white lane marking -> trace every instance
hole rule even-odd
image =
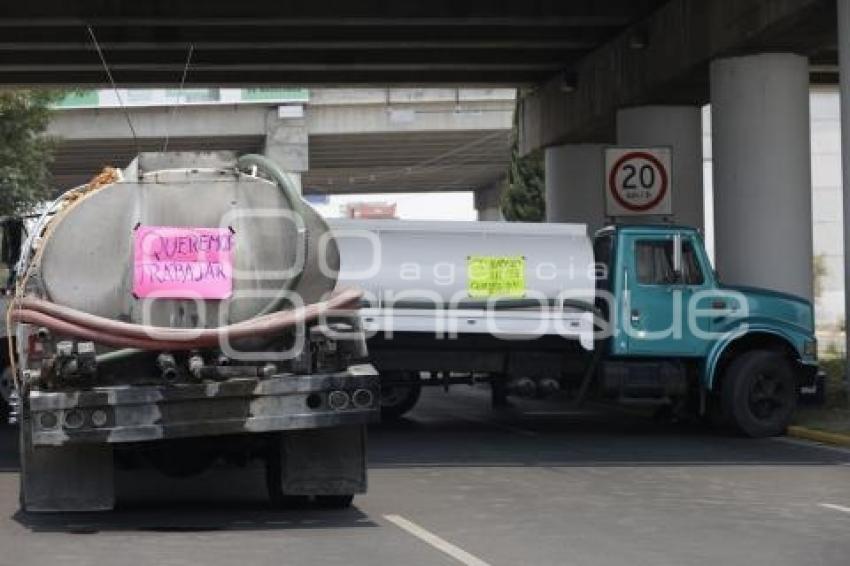
[[[850,515],[850,507],[847,507],[839,505],[827,503],[820,503],[819,506],[824,508],[833,510],[845,513]]]
[[[490,566],[488,563],[482,560],[436,535],[413,522],[399,515],[384,515],[385,519],[461,563],[467,566]]]

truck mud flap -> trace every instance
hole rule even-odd
[[[115,500],[114,481],[113,447],[107,444],[92,444],[57,446],[33,446],[29,439],[22,436],[21,443],[21,505],[23,510],[30,512],[65,512],[104,511],[113,509]]]
[[[365,492],[367,487],[366,472],[366,426],[347,426],[313,430],[292,431],[281,433],[280,468],[281,475],[280,480],[282,493],[286,495],[351,495]]]

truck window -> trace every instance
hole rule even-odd
[[[637,279],[640,284],[651,285],[668,285],[676,283],[673,271],[673,242],[669,240],[657,240],[655,241],[641,241],[637,242],[635,251],[636,255],[635,260],[637,271]],[[682,283],[686,285],[701,285],[705,281],[693,246],[689,240],[684,240],[682,256]]]

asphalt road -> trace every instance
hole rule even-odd
[[[0,436],[0,565],[158,565],[252,566],[268,564],[417,565],[668,565],[850,565],[850,452],[785,439],[756,441],[718,436],[693,426],[662,424],[621,413],[596,409],[573,413],[557,403],[525,403],[510,412],[492,414],[485,393],[458,387],[449,397],[434,389],[404,423],[376,428],[371,435],[371,491],[347,511],[275,511],[266,507],[258,471],[218,472],[180,481],[149,477],[118,477],[121,508],[113,513],[54,516],[20,514],[17,504],[17,466],[13,428],[3,427]]]

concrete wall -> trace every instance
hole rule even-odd
[[[714,174],[715,234],[716,263],[721,279],[726,283],[769,288],[794,294],[808,299],[812,299],[812,226],[809,97],[809,63],[805,57],[788,53],[770,53],[715,60],[711,65],[711,86]]]

